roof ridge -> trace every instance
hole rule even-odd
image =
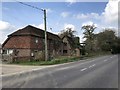
[[[31,25],[27,25],[27,26],[12,33],[13,34],[8,35],[8,37],[13,36],[26,35],[32,35],[40,37],[38,36],[43,37],[44,37],[44,30],[41,29],[33,26]],[[51,38],[57,40],[55,39],[59,40],[58,39],[60,40],[61,38],[57,35],[47,31],[48,38]]]

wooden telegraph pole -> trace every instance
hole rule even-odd
[[[44,13],[44,23],[45,35],[45,61],[49,60],[48,59],[48,53],[47,40],[47,33],[46,20],[46,11],[47,10],[43,9]]]

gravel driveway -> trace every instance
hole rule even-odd
[[[40,69],[48,67],[49,66],[34,66],[20,65],[16,65],[6,64],[2,63],[1,59],[2,61],[1,57],[1,53],[0,55],[0,75],[6,75],[16,73],[27,71],[34,69]]]

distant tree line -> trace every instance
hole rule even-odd
[[[98,52],[112,52],[110,53],[115,54],[120,53],[120,37],[119,37],[115,34],[115,30],[108,28],[106,28],[100,32],[96,34],[95,35],[94,31],[97,27],[93,24],[94,25],[86,25],[82,26],[82,28],[80,29],[84,30],[83,34],[84,34],[85,41],[84,41],[81,46],[78,41],[78,39],[76,44],[75,42],[75,46],[79,47],[78,46],[81,48],[81,52],[83,55],[87,53],[88,54],[95,52],[97,53]],[[75,38],[76,38],[75,31],[72,30],[72,28],[66,28],[66,30],[62,30],[62,31],[59,36],[62,37],[66,36],[70,37],[75,41],[76,41]]]
[[[101,32],[97,34],[94,34],[94,30],[98,27],[95,27],[94,23],[93,25],[86,25],[82,26],[82,29],[84,29],[84,33],[82,34],[84,34],[84,38],[86,38],[85,42],[84,40],[85,46],[85,50],[89,55],[89,53],[101,51],[102,53],[102,51],[106,52],[109,51],[113,54],[115,54],[120,53],[120,37],[117,37],[115,34],[114,30],[112,29],[107,28],[105,29]]]

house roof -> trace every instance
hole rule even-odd
[[[11,37],[16,36],[33,36],[43,38],[45,37],[44,32],[44,30],[34,27],[30,25],[29,25],[24,28],[18,30],[9,35],[8,36],[8,37],[4,42],[2,45],[2,47],[8,42]],[[58,41],[62,42],[62,40],[58,35],[50,33],[51,32],[47,32],[47,39],[52,40]]]
[[[67,38],[68,41],[71,46],[71,48],[80,48],[80,43],[78,42],[77,44],[75,41],[76,38],[79,38],[77,37],[72,38],[68,36],[64,36],[63,38],[62,36],[62,40],[65,38]],[[79,45],[78,46],[78,44],[79,44]]]
[[[26,26],[25,28],[21,29],[18,30],[18,31],[11,33],[13,34],[8,35],[8,37],[15,36],[20,36],[31,35],[44,38],[45,34],[44,36],[44,30],[34,27],[30,25]],[[60,41],[62,41],[60,37],[59,36],[49,32],[47,32],[47,38],[50,39]]]
[[[62,41],[64,38],[68,38],[67,39],[72,48],[74,48],[75,43],[74,42],[72,38],[68,36],[64,36],[63,38],[62,36]]]

